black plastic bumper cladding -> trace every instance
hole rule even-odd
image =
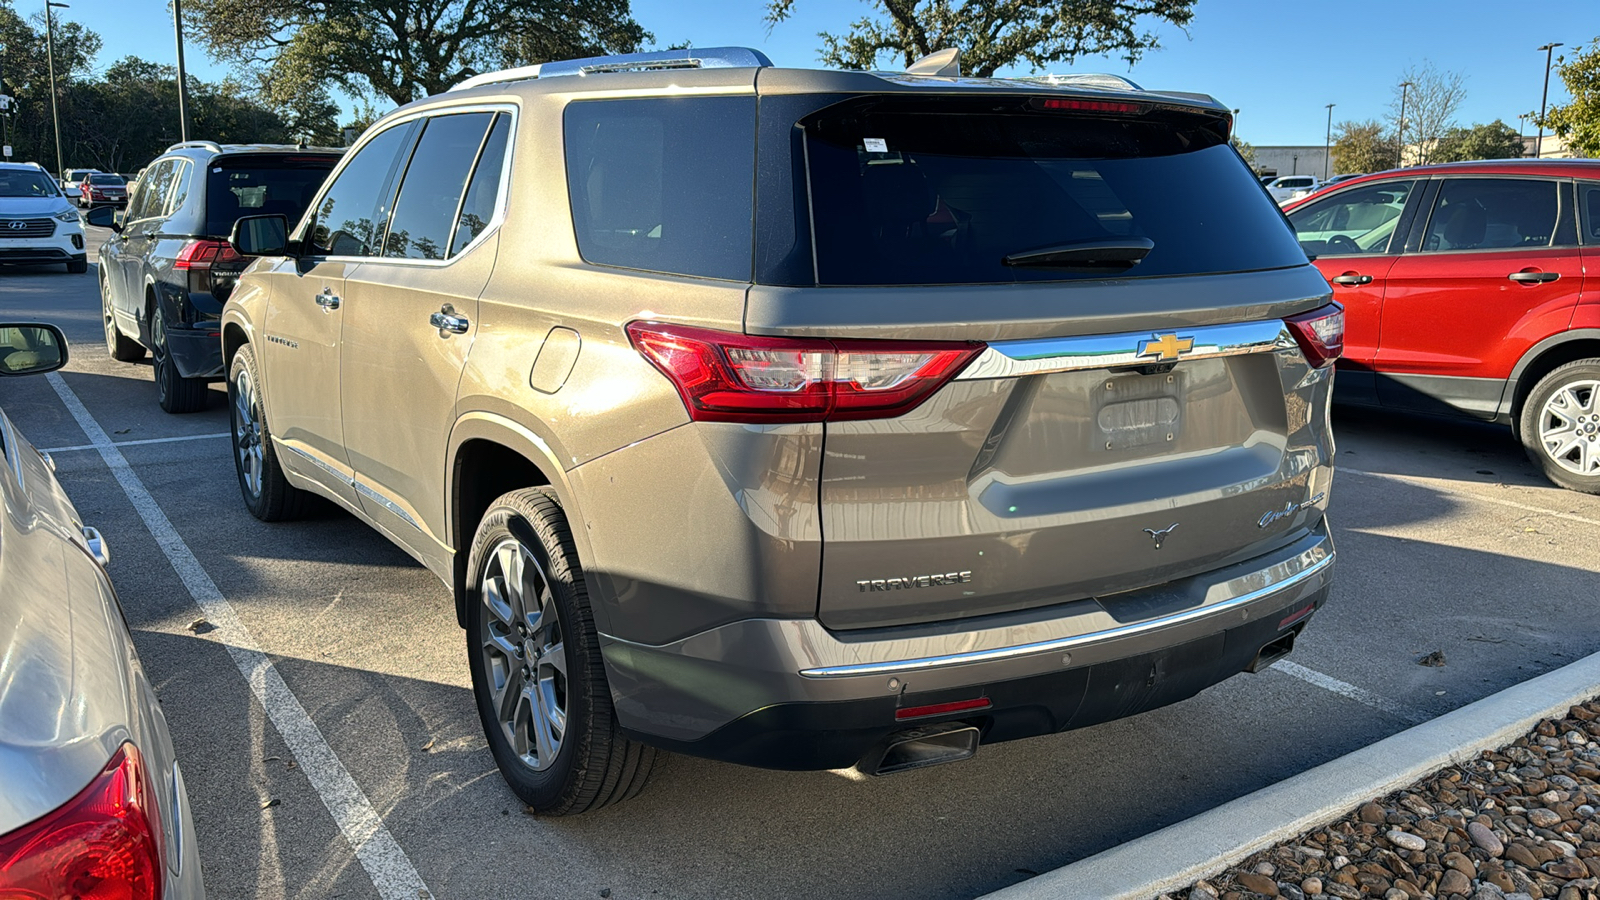
[[[894,732],[930,722],[963,721],[980,728],[984,745],[1082,728],[1126,717],[1181,701],[1252,666],[1263,647],[1304,626],[1303,618],[1280,630],[1277,623],[1308,604],[1302,599],[1286,603],[1282,610],[1246,624],[1158,651],[1049,674],[946,691],[829,703],[798,703],[774,705],[749,713],[697,741],[674,741],[624,728],[633,739],[679,753],[758,767],[785,770],[814,770],[852,767]],[[896,709],[969,699],[987,696],[993,705],[979,714],[960,713],[908,723],[895,721]],[[1329,589],[1323,588],[1309,601],[1320,609]]]

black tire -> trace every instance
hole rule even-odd
[[[88,263],[86,257],[79,257],[73,259],[66,264],[66,269],[69,274],[85,274],[88,270]]]
[[[1593,494],[1600,493],[1600,359],[1583,359],[1560,366],[1542,378],[1528,395],[1520,416],[1518,433],[1527,454],[1551,482],[1563,488]],[[1566,432],[1571,439],[1561,440],[1561,432]],[[1566,401],[1555,398],[1562,393]],[[1564,402],[1567,412],[1560,411]],[[1546,435],[1551,436],[1547,447]]]
[[[233,453],[238,481],[245,504],[255,518],[269,522],[293,520],[302,516],[310,499],[309,493],[290,484],[277,458],[266,418],[261,383],[251,347],[247,344],[237,350],[230,366],[227,380]],[[255,478],[249,473],[253,464],[256,471]],[[259,447],[259,454],[252,452]]]
[[[158,403],[164,411],[174,414],[186,414],[204,410],[210,393],[206,379],[183,378],[179,373],[171,358],[167,347],[163,312],[157,303],[152,320],[152,337],[153,375],[158,394]]]
[[[469,556],[466,595],[467,645],[475,698],[488,743],[502,774],[514,793],[534,812],[546,815],[573,815],[637,796],[666,755],[664,751],[628,740],[621,731],[614,712],[585,585],[569,525],[552,491],[546,488],[530,488],[504,494],[492,504],[479,525]],[[523,743],[539,744],[532,732],[514,724],[523,705],[516,701],[509,726],[503,724],[494,696],[503,687],[507,696],[533,673],[535,690],[542,690],[544,673],[556,653],[543,657],[533,651],[540,646],[560,649],[566,675],[551,674],[552,691],[563,705],[565,727],[556,750],[547,759],[529,760],[512,744],[513,734]],[[520,625],[534,621],[526,613],[505,615],[491,611],[490,603],[510,594],[504,573],[507,554],[515,554],[525,573],[543,577],[518,579],[541,604],[536,626],[516,636],[505,625],[514,620]],[[543,628],[560,629],[554,644],[539,636]],[[529,725],[540,709],[529,700]],[[505,650],[519,641],[530,649]],[[553,626],[546,610],[553,607],[556,614]],[[506,610],[521,608],[521,601],[512,601]]]
[[[144,346],[122,334],[110,306],[109,287],[102,277],[101,281],[103,322],[107,349],[112,359],[123,362],[136,362],[144,358],[146,351]]]

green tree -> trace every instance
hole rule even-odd
[[[1256,154],[1253,146],[1234,135],[1230,138],[1230,142],[1253,172],[1257,166]]]
[[[1600,157],[1600,36],[1569,58],[1562,56],[1557,70],[1572,99],[1569,103],[1549,108],[1542,125],[1553,130],[1565,143],[1569,150],[1591,158]]]
[[[1035,72],[1085,56],[1117,52],[1132,65],[1145,51],[1159,47],[1158,37],[1149,25],[1161,20],[1183,28],[1192,21],[1195,0],[871,0],[885,18],[863,18],[851,24],[848,34],[821,33],[823,63],[847,69],[874,69],[885,56],[893,64],[907,65],[940,49],[955,48],[961,50],[963,74],[989,78],[1001,69],[1025,63]],[[766,20],[771,28],[789,18],[798,0],[768,0]]]
[[[5,130],[5,139],[14,146],[14,159],[38,161],[54,169],[55,151],[46,50],[45,22],[42,13],[26,19],[17,14],[11,0],[0,0],[0,47],[4,47],[2,76],[8,93],[15,101],[8,118],[0,118]],[[55,63],[59,98],[63,103],[75,81],[90,75],[91,65],[102,44],[97,34],[77,23],[65,21],[58,15],[55,20]],[[74,122],[62,116],[63,163],[69,166],[75,163],[69,152],[76,134]]]
[[[631,17],[628,0],[193,0],[185,6],[185,19],[214,58],[234,60],[265,78],[272,103],[282,108],[295,93],[336,87],[358,98],[383,97],[398,105],[444,90],[478,71],[555,59],[634,50],[651,38]]]
[[[1335,139],[1331,150],[1333,171],[1337,173],[1369,173],[1395,168],[1397,164],[1397,150],[1394,136],[1386,132],[1382,124],[1374,120],[1360,122],[1348,121],[1339,123],[1335,129]]]
[[[1429,157],[1429,162],[1448,162],[1470,160],[1508,159],[1521,157],[1525,151],[1523,141],[1516,131],[1497,119],[1492,123],[1475,125],[1468,128],[1452,128],[1441,137]]]

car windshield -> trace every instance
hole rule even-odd
[[[297,223],[339,157],[333,154],[271,155],[222,157],[213,161],[207,179],[206,234],[225,238],[231,233],[234,222],[242,216],[280,214],[285,216],[291,228]]]
[[[36,171],[0,170],[0,198],[38,198],[58,196],[58,192],[50,178]]]
[[[86,181],[91,184],[103,186],[125,185],[126,181],[122,176],[113,174],[94,174],[87,177]]]
[[[1211,121],[1200,115],[1121,117],[1048,113],[1025,101],[1009,104],[872,98],[838,104],[804,119],[818,282],[838,285],[995,283],[1101,277],[1167,276],[1270,269],[1305,264],[1279,213],[1251,182],[1253,176]]]

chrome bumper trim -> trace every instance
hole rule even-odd
[[[992,342],[975,361],[959,374],[955,380],[978,380],[1015,377],[1023,375],[1134,366],[1234,356],[1298,347],[1283,320],[1273,320],[1140,332]],[[1166,359],[1151,353],[1149,345],[1161,343],[1162,336],[1171,336],[1179,342],[1192,341],[1191,349]]]
[[[1332,564],[1335,557],[1331,552],[1312,565],[1277,582],[1223,601],[1158,618],[1110,629],[1034,643],[940,656],[805,669],[799,673],[808,678],[837,678],[910,672],[989,662],[1067,650],[1087,644],[1119,639],[1192,621],[1244,606],[1273,594],[1290,589],[1314,576]]]

